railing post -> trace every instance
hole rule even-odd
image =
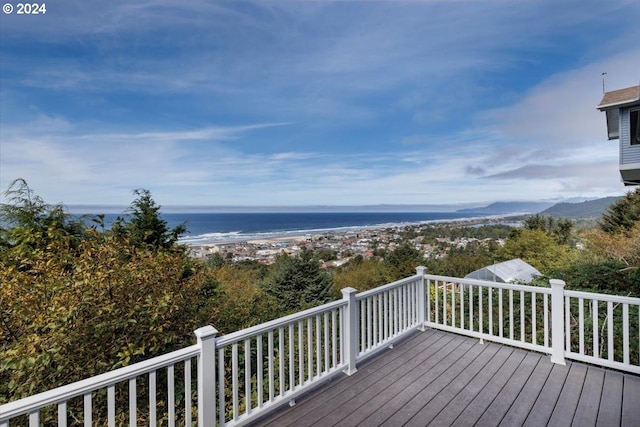
[[[550,282],[552,293],[551,291],[552,317],[552,345],[551,362],[559,364],[566,365],[564,356],[565,354],[565,335],[564,312],[565,308],[564,303],[564,292],[565,282],[561,280],[551,279]]]
[[[205,326],[193,331],[197,338],[197,343],[200,347],[200,354],[198,358],[198,426],[203,427],[216,425],[216,383],[215,379],[216,367],[216,350],[215,339],[218,332],[213,326]]]
[[[352,375],[357,371],[356,364],[356,358],[358,353],[359,343],[359,318],[358,307],[356,299],[357,290],[351,287],[342,289],[343,299],[347,300],[346,312],[344,318],[344,338],[346,362],[348,364],[346,372],[347,375]]]
[[[419,280],[417,297],[418,299],[417,303],[419,330],[424,332],[426,329],[426,322],[425,318],[426,304],[425,282],[424,277],[427,269],[423,266],[419,266],[415,268],[418,276],[419,275]]]

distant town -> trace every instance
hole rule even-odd
[[[295,256],[305,249],[327,255],[322,265],[325,268],[339,267],[348,262],[351,258],[359,255],[366,259],[375,256],[375,249],[393,250],[401,244],[409,242],[427,258],[437,259],[445,254],[452,247],[463,249],[472,242],[487,244],[492,241],[502,245],[503,239],[488,238],[458,237],[453,238],[439,237],[435,239],[437,244],[433,244],[433,240],[419,234],[423,229],[437,227],[478,227],[484,225],[498,225],[521,226],[522,215],[511,217],[501,217],[452,221],[436,224],[407,225],[383,228],[364,228],[348,231],[335,231],[318,234],[310,234],[264,239],[195,245],[190,247],[191,255],[196,258],[204,259],[217,255],[226,260],[234,262],[253,261],[267,265],[272,264],[280,253],[284,252]],[[413,236],[407,240],[407,235]]]

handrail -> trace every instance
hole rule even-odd
[[[414,275],[407,278],[404,278],[369,290],[357,293],[356,296],[357,299],[362,299],[375,294],[380,293],[398,286],[415,280],[422,277],[419,275]]]
[[[272,329],[288,324],[294,321],[300,320],[327,311],[347,305],[344,300],[337,300],[332,302],[319,306],[276,319],[238,331],[219,337],[216,341],[216,347],[222,347],[227,345],[255,335],[260,333],[267,332]]]
[[[454,282],[458,284],[465,284],[479,286],[490,287],[496,289],[519,290],[547,294],[551,294],[551,288],[549,287],[526,285],[508,283],[494,282],[476,279],[464,278],[457,278],[449,276],[426,274],[424,279],[438,280],[443,281]]]
[[[565,291],[564,294],[565,296],[573,298],[580,298],[587,299],[596,300],[604,302],[609,302],[627,304],[631,304],[640,305],[640,298],[624,296],[620,296],[609,294],[594,293],[582,291]]]
[[[76,397],[138,376],[152,371],[199,355],[201,349],[197,344],[188,347],[128,366],[98,375],[28,397],[2,405],[2,413],[0,413],[0,423],[29,411],[32,411]]]

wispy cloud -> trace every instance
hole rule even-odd
[[[37,26],[25,26],[13,16],[2,16],[0,57],[3,65],[0,107],[0,178],[2,186],[21,175],[46,197],[71,203],[127,203],[132,188],[150,188],[166,204],[326,204],[447,203],[607,194],[624,191],[618,180],[615,143],[605,142],[604,119],[595,108],[601,94],[601,73],[606,71],[609,87],[637,84],[640,52],[634,42],[640,35],[635,17],[640,11],[640,4],[622,1],[600,2],[578,9],[573,2],[519,2],[506,7],[503,1],[471,2],[420,1],[410,2],[214,2],[116,1],[100,4],[73,0],[52,6]]]

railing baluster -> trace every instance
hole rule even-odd
[[[294,338],[294,334],[295,324],[291,322],[288,326],[288,333],[289,355],[289,390],[293,391],[295,387],[295,372],[294,365],[295,361],[294,352],[295,343]]]
[[[584,302],[583,298],[578,298],[578,315],[579,319],[578,323],[579,337],[579,353],[584,356]]]
[[[425,296],[427,301],[426,302],[426,311],[427,321],[431,322],[432,321],[431,314],[431,279],[427,279],[426,281],[426,285]]]
[[[279,395],[283,396],[285,389],[285,383],[284,364],[285,360],[284,343],[284,327],[280,326],[278,330],[278,353],[279,363]]]
[[[244,381],[245,383],[245,413],[248,414],[251,410],[252,403],[251,400],[252,396],[251,387],[251,350],[250,345],[251,343],[249,338],[244,340],[244,341],[245,377]]]
[[[474,324],[473,311],[474,306],[473,289],[473,285],[469,285],[469,329],[470,331],[474,331]]]
[[[625,303],[622,306],[623,314],[622,312],[623,320],[623,363],[628,364],[630,363],[629,346],[629,305]]]
[[[510,340],[514,340],[514,319],[513,298],[513,289],[509,289],[509,338]]]
[[[273,330],[270,330],[267,335],[268,337],[268,353],[267,351],[268,363],[269,397],[269,402],[272,402],[274,398],[275,387],[274,382],[274,341]]]
[[[607,359],[610,361],[614,360],[614,352],[613,329],[613,302],[607,300],[607,328],[608,350],[608,355]]]
[[[256,336],[256,345],[257,353],[256,351],[257,373],[257,407],[261,408],[264,402],[264,397],[263,393],[264,387],[264,364],[263,341],[263,337],[261,333]]]
[[[499,319],[498,323],[499,335],[501,338],[504,336],[503,331],[503,289],[499,287],[498,292],[498,300],[499,308],[498,313]]]
[[[308,380],[311,381],[313,377],[313,356],[312,333],[312,318],[306,318],[307,332],[307,370]]]
[[[543,296],[543,308],[544,314],[543,318],[544,322],[544,345],[545,347],[549,347],[549,325],[548,321],[549,317],[548,302],[548,294],[544,293]]]
[[[532,344],[536,345],[537,343],[537,334],[536,315],[537,315],[536,310],[536,304],[537,294],[536,292],[532,292]]]
[[[325,311],[323,315],[324,339],[324,358],[325,364],[324,368],[325,372],[328,372],[330,367],[329,352],[330,345],[329,336],[329,313]]]
[[[447,284],[445,281],[443,289],[443,298],[442,302],[443,310],[443,325],[447,325],[448,324],[447,303]]]
[[[331,323],[332,335],[332,365],[334,368],[337,364],[337,310],[333,309],[331,315],[332,313],[331,319],[332,319]]]
[[[494,328],[493,319],[493,287],[488,287],[488,304],[487,308],[488,314],[488,329],[489,335],[493,335],[493,326]]]
[[[67,402],[65,401],[58,404],[58,427],[66,427],[67,425]]]
[[[83,399],[83,405],[84,425],[86,427],[91,427],[92,425],[92,396],[91,392],[84,394]]]
[[[359,308],[360,318],[359,340],[360,344],[358,349],[357,354],[366,350],[366,302],[365,300],[360,300],[357,304]]]
[[[29,427],[39,427],[40,425],[40,417],[39,410],[36,410],[36,411],[29,413]]]
[[[184,391],[185,395],[185,427],[191,427],[192,421],[191,395],[191,360],[187,359],[184,363],[184,375],[185,387]]]
[[[438,286],[439,281],[435,279],[434,283],[435,285],[434,290],[435,288],[434,294],[435,292],[435,323],[437,324],[441,323],[439,321],[439,314],[440,316],[439,309],[439,284]]]
[[[239,415],[238,376],[238,342],[232,344],[232,416],[234,421],[238,419]]]
[[[315,336],[316,358],[316,376],[320,377],[322,361],[321,356],[321,345],[320,322],[320,316],[316,314],[315,319]]]
[[[451,314],[451,320],[452,318],[451,326],[455,327],[456,319],[456,309],[455,288],[455,283],[451,283],[451,303],[452,307]]]
[[[137,424],[137,395],[136,382],[136,378],[131,378],[129,381],[129,427],[135,427]]]
[[[480,333],[484,333],[483,320],[483,300],[482,302],[483,296],[483,289],[482,287],[478,287],[478,299],[479,307],[478,311],[479,319],[479,331]]]
[[[373,320],[372,315],[372,301],[369,296],[366,300],[366,322],[363,326],[366,330],[366,349],[370,349],[372,345],[372,324]]]
[[[524,291],[520,291],[520,340],[521,342],[525,342],[525,298]]]
[[[168,404],[168,423],[169,427],[175,427],[175,379],[174,374],[175,372],[173,363],[167,367],[167,382]]]
[[[226,408],[225,385],[225,348],[221,347],[218,352],[218,379],[219,377],[218,386],[219,389],[218,394],[218,416],[220,425],[224,425],[226,418]],[[261,385],[261,378],[259,375],[258,380]],[[259,406],[261,406],[261,400],[259,400]],[[258,390],[260,391],[260,387]]]
[[[594,299],[592,303],[593,335],[593,356],[597,358],[599,355],[599,321],[598,306],[599,300]]]
[[[564,304],[565,322],[565,351],[571,350],[571,324],[570,319],[571,321],[570,308],[570,297],[566,295]]]
[[[464,329],[465,320],[464,299],[464,294],[465,286],[467,285],[461,284],[460,285],[459,289],[460,309],[460,329]]]
[[[298,366],[299,384],[301,387],[304,383],[304,358],[303,335],[303,324],[302,320],[298,320]]]
[[[153,426],[157,424],[156,417],[156,371],[151,371],[149,374],[149,424]]]

